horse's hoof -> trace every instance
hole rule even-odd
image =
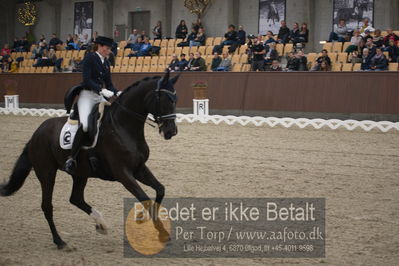
[[[136,218],[136,223],[138,224],[142,224],[146,222],[146,218],[145,220],[144,217],[143,213],[139,213]]]
[[[66,246],[67,248],[67,243],[64,242],[64,241],[60,241],[62,242],[56,243],[58,249],[61,250],[65,248]]]
[[[164,243],[167,242],[171,240],[170,236],[168,232],[160,232],[158,236],[159,240],[159,241]]]
[[[101,234],[106,235],[108,234],[107,228],[105,226],[101,224],[96,224],[96,231]]]

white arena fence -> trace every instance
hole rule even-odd
[[[374,129],[378,129],[382,132],[395,131],[399,131],[399,122],[381,121],[378,122],[365,120],[366,121],[329,119],[331,120],[317,119],[311,119],[301,118],[297,119],[289,118],[262,117],[234,116],[222,116],[218,115],[200,116],[192,114],[177,114],[177,122],[182,123],[180,122],[194,123],[198,122],[203,124],[212,123],[218,125],[222,123],[229,125],[239,124],[243,126],[252,125],[259,127],[263,126],[274,127],[280,126],[286,128],[297,127],[301,129],[308,128],[306,127],[317,129],[332,129],[330,130],[344,129],[352,131],[358,128],[368,132]],[[0,114],[7,115],[40,116],[61,117],[66,115],[66,111],[61,109],[38,109],[20,108],[12,109],[0,108]]]

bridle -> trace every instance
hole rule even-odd
[[[121,104],[120,104],[118,100],[116,100],[111,104],[116,104],[122,110],[130,115],[135,117],[140,120],[155,128],[156,126],[152,124],[147,121],[148,120],[157,124],[158,128],[161,128],[165,120],[175,120],[176,118],[176,113],[164,115],[161,115],[161,93],[165,93],[168,97],[174,104],[176,103],[178,98],[175,89],[172,93],[172,91],[167,89],[161,88],[162,81],[162,77],[161,79],[157,81],[157,86],[156,90],[152,91],[155,95],[156,103],[156,114],[152,114],[154,118],[150,117],[146,117],[140,114],[130,110]],[[113,117],[111,113],[111,119],[113,122]]]

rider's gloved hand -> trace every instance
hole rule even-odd
[[[103,88],[100,92],[100,96],[101,95],[108,99],[114,96],[114,93],[111,91],[107,89]]]
[[[118,91],[116,95],[118,98],[122,93],[122,91]]]

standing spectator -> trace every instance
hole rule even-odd
[[[307,57],[305,56],[303,51],[301,50],[297,52],[296,57],[298,59],[299,65],[298,71],[308,71],[308,68],[307,63],[308,65]]]
[[[179,25],[177,26],[176,31],[176,39],[185,39],[188,33],[188,28],[187,28],[185,20],[181,20]]]
[[[252,64],[252,71],[264,71],[264,64],[265,58],[264,60],[265,52],[265,48],[262,42],[258,38],[253,46],[252,46],[251,50],[253,55]]]
[[[217,71],[217,69],[219,66],[222,60],[222,59],[219,55],[218,53],[214,53],[214,56],[212,60],[211,66],[211,70],[213,71]]]
[[[281,72],[282,70],[282,69],[278,61],[276,60],[275,59],[272,63],[271,67],[270,67],[269,71],[274,71],[278,72],[277,71]]]
[[[157,39],[161,40],[162,38],[162,25],[161,21],[158,21],[152,32],[154,36],[154,40],[158,40]]]
[[[49,43],[49,48],[54,48],[55,50],[58,45],[62,45],[63,43],[57,36],[54,32],[52,35],[52,37]]]
[[[346,24],[346,22],[344,19],[340,19],[339,23],[338,25],[334,25],[334,31],[330,33],[329,39],[328,42],[336,41],[341,42],[345,42],[346,40],[347,35],[348,31]]]
[[[180,62],[176,54],[173,54],[172,56],[172,60],[169,65],[168,68],[171,72],[178,71],[180,70]]]
[[[244,45],[246,42],[246,33],[243,26],[241,25],[239,26],[238,35],[238,44],[240,45]]]
[[[290,30],[286,25],[286,22],[287,21],[283,20],[281,22],[281,27],[280,27],[278,35],[277,40],[279,43],[288,43],[289,40]]]
[[[187,56],[183,53],[180,56],[180,60],[179,64],[180,70],[181,71],[185,70],[186,66],[187,68],[188,62],[185,57]]]
[[[189,45],[190,47],[195,46],[204,46],[206,41],[206,37],[204,28],[201,27],[196,35],[196,36],[194,40],[190,40]]]
[[[395,41],[394,42],[396,46],[398,44],[399,36],[398,36],[393,32],[392,28],[388,28],[387,31],[387,35],[384,37],[383,42],[384,45],[387,46],[389,45],[389,41],[391,40]]]
[[[386,47],[385,47],[384,51],[388,51],[390,60],[392,62],[397,62],[399,58],[399,48],[396,44],[395,46],[395,41],[391,39],[389,42],[389,45]]]
[[[295,54],[295,52],[290,52],[287,59],[286,71],[299,71],[299,61]]]
[[[127,39],[127,44],[125,48],[125,49],[127,48],[131,48],[136,42],[137,44],[137,39],[140,37],[138,33],[137,29],[132,29],[132,33],[129,36],[128,41]]]
[[[265,45],[269,45],[268,44],[273,42],[276,43],[276,41],[274,37],[274,35],[272,31],[268,31],[266,35],[266,38]]]
[[[354,36],[352,36],[351,41],[351,45],[347,47],[348,48],[344,51],[347,53],[350,53],[358,49],[359,44],[363,39],[361,35],[360,37],[360,32],[359,30],[355,30],[354,32]]]
[[[195,54],[195,58],[192,65],[191,66],[190,70],[193,71],[206,71],[206,64],[205,60],[201,57],[201,53],[200,52],[196,52]]]
[[[271,65],[273,61],[278,59],[279,55],[276,49],[275,50],[276,44],[277,43],[273,42],[266,45],[265,46],[265,66],[264,64],[265,70]]]
[[[388,70],[388,61],[384,54],[383,53],[381,48],[377,48],[376,50],[376,54],[374,56],[371,61],[371,70],[378,71],[384,71]]]
[[[223,57],[218,67],[217,66],[217,71],[223,71],[228,72],[226,71],[231,71],[232,63],[230,58],[228,52],[223,52],[222,57],[223,55]]]
[[[9,56],[11,53],[11,49],[9,48],[9,44],[6,43],[1,51],[1,54],[0,55],[4,57]]]
[[[364,71],[370,71],[371,69],[371,63],[372,57],[369,53],[369,50],[366,48],[364,48],[363,53],[361,64],[361,70]]]

